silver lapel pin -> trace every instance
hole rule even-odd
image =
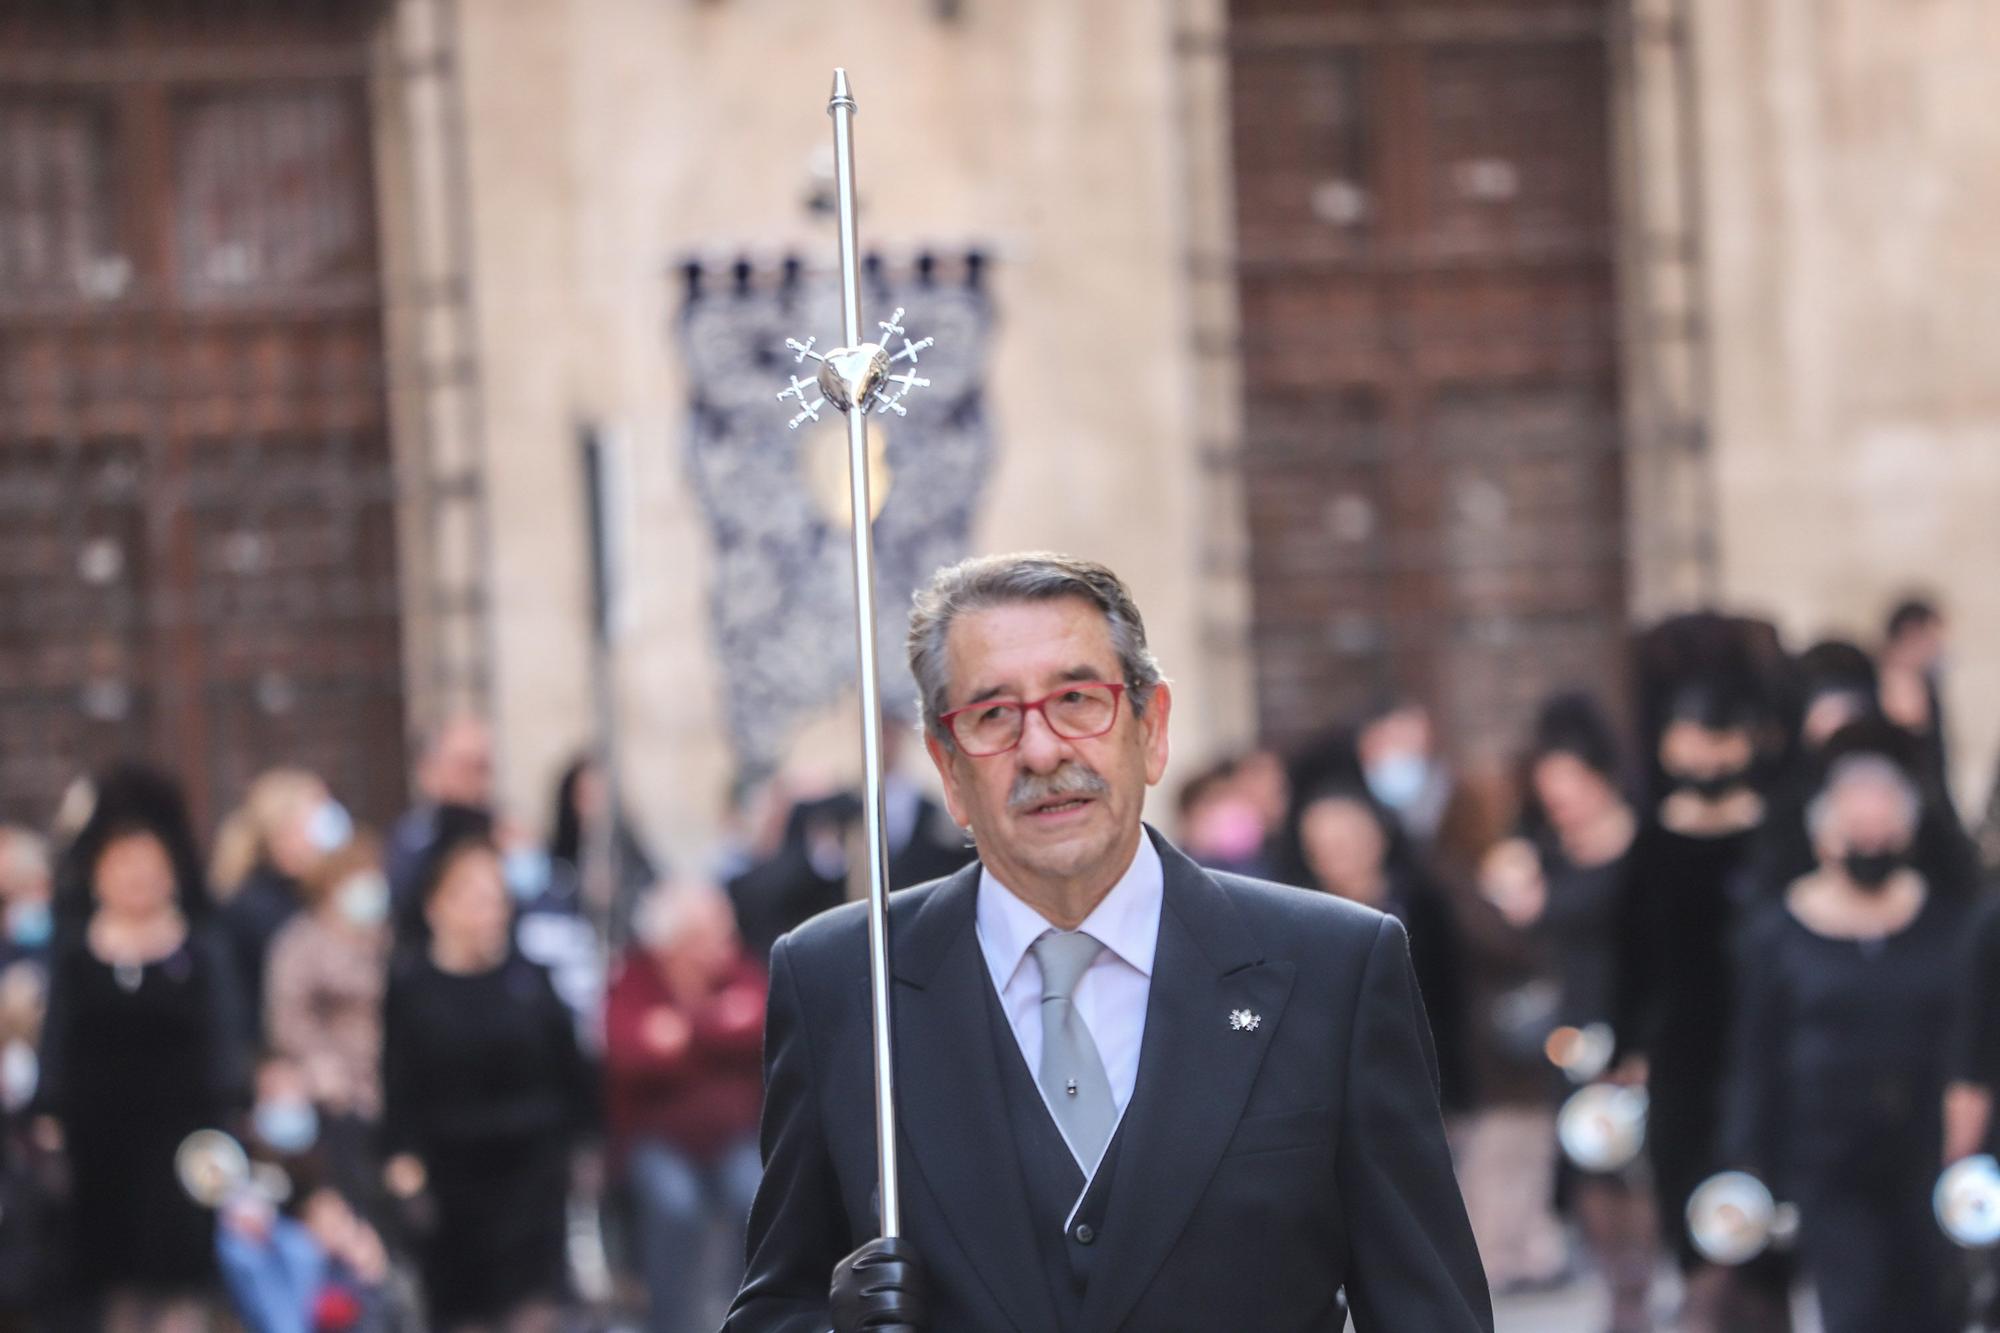
[[[1232,1030],[1240,1032],[1255,1032],[1261,1024],[1261,1016],[1249,1009],[1236,1009],[1229,1014],[1229,1023]]]

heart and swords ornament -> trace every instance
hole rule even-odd
[[[901,322],[906,309],[898,307],[888,320],[879,322],[883,341],[832,349],[823,353],[815,350],[816,338],[786,340],[798,364],[810,357],[821,365],[816,379],[803,379],[793,375],[789,387],[775,395],[779,402],[794,397],[802,409],[788,424],[794,430],[808,421],[818,421],[820,409],[830,406],[841,412],[893,412],[902,417],[908,415],[900,400],[915,389],[930,386],[930,380],[914,374],[921,353],[934,346],[934,339],[909,340]],[[895,363],[907,360],[912,369],[900,374],[892,373]],[[885,345],[900,339],[903,346],[892,354]]]

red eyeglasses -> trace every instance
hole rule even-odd
[[[980,701],[945,713],[939,719],[961,751],[969,757],[989,757],[1017,748],[1024,734],[1025,718],[1031,712],[1039,712],[1054,735],[1071,740],[1090,739],[1107,733],[1115,723],[1120,698],[1127,687],[1122,683],[1076,682],[1034,701],[999,698]]]

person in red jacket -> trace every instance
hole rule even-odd
[[[743,1274],[744,1228],[761,1172],[756,1134],[762,1094],[761,1050],[767,985],[764,969],[744,951],[729,900],[713,887],[683,884],[659,890],[637,915],[639,944],[627,955],[607,997],[606,1027],[609,1124],[614,1152],[623,1163],[637,1203],[643,1271],[652,1306],[649,1327],[656,1333],[714,1329]],[[730,1246],[717,1257],[706,1250],[718,1222]]]

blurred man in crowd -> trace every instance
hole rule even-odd
[[[638,1207],[641,1253],[654,1333],[689,1333],[715,1327],[742,1274],[745,1226],[761,1172],[756,1134],[762,1091],[761,1058],[766,982],[762,967],[744,950],[727,897],[709,886],[689,884],[656,891],[637,914],[638,939],[610,990],[606,1013],[607,1110],[614,1151],[623,1158]]]
[[[418,802],[395,823],[385,849],[385,867],[394,904],[400,907],[413,898],[426,860],[438,843],[438,812],[445,806],[490,811],[493,803],[494,765],[492,734],[483,719],[461,714],[441,724],[427,739],[415,774]]]
[[[748,943],[762,957],[779,935],[824,910],[855,897],[857,881],[865,893],[865,866],[855,852],[862,829],[862,800],[858,793],[850,791],[801,801],[792,807],[776,853],[732,879],[727,886]],[[899,751],[908,726],[885,717],[883,727],[885,780],[883,820],[891,888],[902,889],[937,879],[965,865],[974,855],[965,831],[909,777],[898,770]]]

